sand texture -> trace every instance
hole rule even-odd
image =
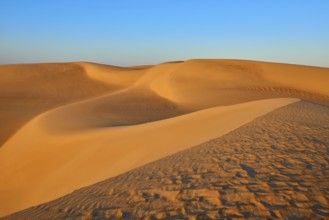
[[[106,215],[119,218],[133,216],[137,218],[145,217],[164,218],[168,215],[187,216],[207,215],[215,219],[219,216],[241,215],[246,218],[252,207],[250,200],[259,202],[254,205],[263,215],[288,217],[294,215],[317,217],[327,217],[327,192],[321,183],[326,179],[328,166],[324,162],[328,160],[328,110],[325,106],[329,104],[329,69],[325,68],[250,61],[228,60],[191,60],[183,62],[170,62],[153,66],[119,67],[84,62],[53,64],[0,65],[0,217],[67,195],[77,189],[105,180],[103,189],[95,185],[81,190],[41,207],[19,213],[17,218],[58,218],[71,217],[102,218]],[[292,209],[285,212],[268,203],[249,187],[255,182],[265,189],[268,197],[288,202],[284,207]],[[303,208],[280,192],[285,187],[291,191],[291,196],[298,196],[300,191],[307,199]],[[208,213],[204,207],[210,194],[217,205]],[[225,204],[226,193],[232,193],[227,200],[236,198],[234,204]],[[248,211],[242,211],[240,203],[250,205]],[[311,161],[297,160],[294,156],[306,158],[308,154]],[[301,186],[298,178],[302,179],[310,185]],[[180,181],[170,180],[176,173]],[[313,197],[319,197],[321,204],[315,203]],[[217,187],[214,179],[222,181]],[[194,182],[205,186],[193,186]],[[152,191],[144,193],[145,187]],[[301,170],[304,165],[311,168]],[[135,169],[149,163],[153,163],[141,168]],[[255,216],[263,216],[256,213],[250,213]],[[188,177],[183,182],[185,172]]]
[[[192,219],[251,218],[264,219],[268,218],[301,219],[322,219],[329,218],[329,157],[328,153],[329,141],[329,108],[303,101],[283,107],[253,121],[221,137],[133,170],[126,173],[91,186],[83,188],[59,199],[17,213],[4,219],[111,219],[115,218],[134,219]]]

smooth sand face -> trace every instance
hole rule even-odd
[[[150,162],[220,136],[250,121],[275,109],[294,102],[301,98],[323,103],[328,102],[329,90],[326,83],[329,79],[328,69],[322,68],[244,61],[218,60],[192,60],[178,63],[165,63],[154,67],[124,68],[87,63],[27,65],[6,65],[0,67],[0,84],[5,86],[0,90],[2,101],[1,117],[8,122],[14,122],[11,126],[0,126],[3,141],[7,140],[0,149],[0,216],[62,196],[76,189],[111,177]]]

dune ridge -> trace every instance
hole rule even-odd
[[[7,126],[0,127],[4,144],[0,149],[0,216],[62,196],[78,188],[109,178],[137,167],[220,136],[241,126],[262,115],[266,114],[275,109],[302,99],[322,103],[329,103],[329,89],[326,84],[329,80],[328,68],[311,67],[250,61],[226,60],[190,60],[183,62],[164,63],[154,66],[132,67],[124,68],[83,62],[63,64],[7,65],[0,66],[0,85],[5,85],[0,90],[1,97],[8,105],[2,104],[1,113],[3,121],[12,122],[10,130]],[[22,114],[21,107],[26,109]]]

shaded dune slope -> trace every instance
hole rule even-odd
[[[125,68],[87,63],[24,65],[6,65],[0,67],[0,72],[4,77],[0,81],[6,87],[0,92],[2,100],[9,100],[10,105],[3,105],[2,114],[7,122],[14,122],[12,128],[6,126],[0,127],[4,131],[3,140],[10,138],[0,149],[0,191],[2,195],[0,199],[0,216],[59,197],[76,189],[119,174],[147,163],[222,135],[272,110],[294,102],[299,98],[321,103],[328,103],[329,89],[327,85],[329,76],[327,68],[310,67],[249,61],[219,60],[192,60],[184,62],[165,63],[155,66]],[[21,116],[21,108],[26,108],[28,114]],[[14,85],[19,87],[17,96]],[[32,80],[28,74],[36,79]]]

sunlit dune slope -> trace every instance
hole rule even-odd
[[[0,148],[0,216],[59,197],[76,189],[111,177],[150,162],[220,136],[250,121],[275,109],[297,101],[296,97],[322,103],[328,103],[329,89],[326,84],[329,80],[329,70],[323,68],[245,61],[219,60],[189,60],[191,61],[166,63],[154,66],[124,68],[88,63],[26,65],[16,65],[0,66],[0,72],[4,76],[0,82],[7,86],[0,94],[5,108],[0,116],[16,123],[4,138],[12,137]],[[16,101],[14,85],[23,85],[18,89],[19,95]],[[41,109],[42,104],[46,101],[50,104]],[[19,120],[19,114],[24,115],[24,120]],[[66,68],[71,70],[72,74],[66,73]],[[26,77],[20,74],[26,69]],[[3,126],[4,132],[9,127]],[[28,111],[33,112],[25,116]]]

